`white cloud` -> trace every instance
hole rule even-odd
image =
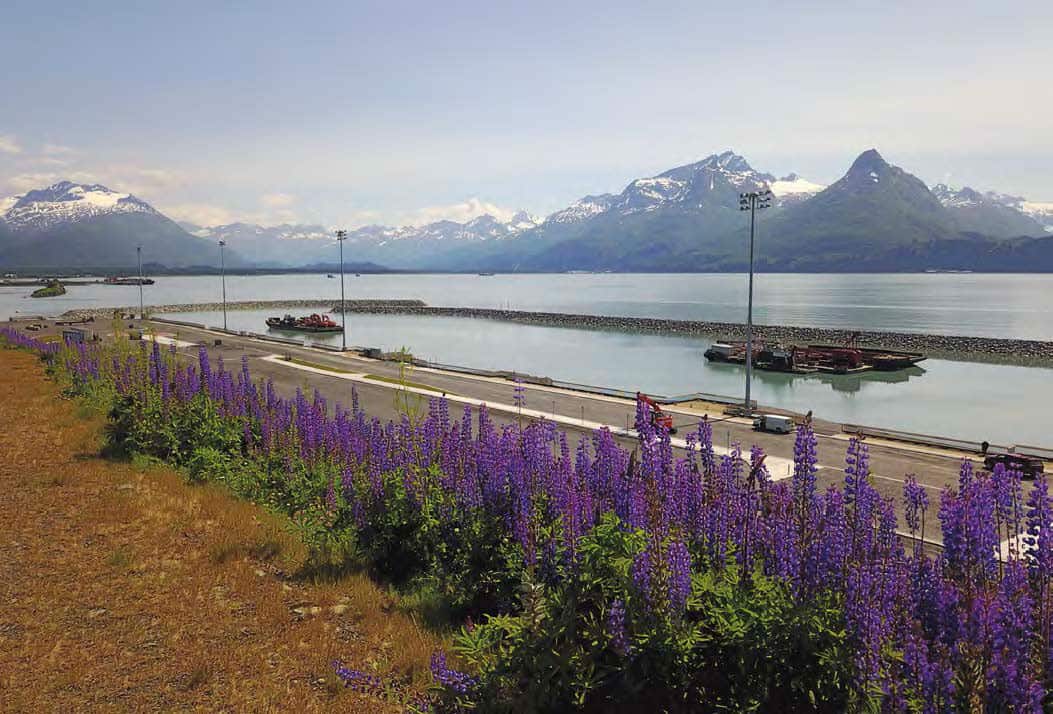
[[[266,207],[276,209],[283,208],[287,208],[297,202],[297,197],[287,193],[269,193],[260,197],[260,203]]]
[[[298,223],[297,214],[289,206],[296,202],[295,197],[289,194],[274,193],[261,196],[258,202],[265,207],[261,210],[251,211],[236,210],[210,203],[194,203],[165,204],[156,207],[163,213],[174,219],[188,222],[207,227],[239,222],[269,226],[285,223]]]
[[[157,209],[174,220],[187,222],[206,227],[233,223],[239,221],[234,213],[225,208],[211,204],[201,203],[183,203],[185,204],[169,205]]]
[[[50,143],[45,143],[40,151],[45,155],[51,156],[60,155],[67,155],[77,153],[76,150],[70,147],[62,145]]]
[[[70,166],[72,162],[69,160],[64,158],[53,156],[42,156],[33,159],[32,163],[41,166],[51,166],[55,167],[64,166]]]
[[[22,148],[18,143],[16,139],[13,135],[0,135],[0,153],[19,154],[22,152]]]
[[[59,180],[56,173],[25,173],[13,176],[7,179],[5,185],[11,190],[15,192],[22,192],[34,189],[45,187],[54,183]]]
[[[412,225],[423,225],[441,220],[450,220],[462,223],[485,214],[489,214],[502,221],[510,220],[516,211],[504,208],[477,198],[471,198],[463,202],[447,205],[424,207],[412,213],[406,222]]]
[[[66,173],[46,172],[33,172],[18,174],[9,178],[5,182],[6,187],[16,193],[20,193],[30,190],[44,188],[60,181],[67,180],[83,183],[94,183],[98,182],[95,174],[82,171],[75,171]]]

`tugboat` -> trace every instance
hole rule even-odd
[[[298,318],[288,314],[282,317],[270,317],[265,320],[269,329],[318,333],[342,332],[343,328],[326,315],[314,314]]]

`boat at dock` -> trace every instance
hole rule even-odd
[[[854,374],[869,371],[895,371],[910,368],[927,358],[923,354],[878,348],[864,348],[851,345],[847,346],[819,345],[796,346],[768,345],[758,341],[753,347],[752,364],[756,369],[797,374],[825,373],[830,374]],[[745,342],[736,341],[714,343],[703,354],[710,361],[745,365],[747,350]]]
[[[153,285],[155,281],[149,278],[130,277],[120,276],[112,276],[104,279],[102,284],[113,285],[131,286],[140,285]]]
[[[342,332],[343,328],[326,315],[312,314],[308,316],[297,317],[287,314],[282,317],[270,317],[265,320],[269,329],[317,333],[325,333]]]

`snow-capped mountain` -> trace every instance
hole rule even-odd
[[[551,214],[545,219],[545,223],[558,224],[571,224],[580,222],[599,214],[604,213],[610,209],[617,197],[613,194],[603,194],[599,195],[586,196],[566,208]]]
[[[447,242],[501,240],[531,229],[538,225],[538,220],[524,211],[519,211],[509,221],[503,221],[489,214],[479,216],[463,223],[449,220],[442,220],[419,226],[404,226],[396,227],[376,225],[365,226],[348,232],[348,239],[350,243],[373,244],[385,244],[397,241],[443,241]]]
[[[7,267],[28,268],[126,269],[136,265],[140,247],[144,263],[177,267],[213,264],[212,244],[188,233],[147,203],[128,193],[121,193],[100,184],[85,184],[63,181],[45,188],[30,191],[0,202],[3,228],[9,235],[0,242],[0,265]],[[228,256],[230,265],[245,264],[236,252]]]
[[[806,200],[824,190],[827,186],[808,181],[795,173],[791,173],[770,183],[769,187],[775,196],[777,205],[789,205]]]
[[[519,211],[506,222],[486,213],[463,223],[447,220],[438,221],[419,226],[397,226],[369,225],[348,231],[344,255],[353,255],[355,259],[381,262],[394,256],[401,260],[424,260],[471,243],[503,240],[534,228],[539,221],[524,211]],[[336,260],[335,230],[318,225],[285,224],[271,227],[242,223],[206,227],[184,224],[184,228],[196,236],[215,241],[222,240],[246,257],[262,265],[296,265],[330,263]]]
[[[1042,202],[1030,201],[1022,197],[999,193],[991,191],[986,194],[991,199],[1016,210],[1030,217],[1040,224],[1045,232],[1053,232],[1053,202]]]
[[[781,178],[753,169],[745,158],[729,150],[719,154],[714,154],[694,163],[674,168],[652,177],[633,179],[620,194],[604,194],[584,197],[567,208],[550,215],[545,222],[551,224],[573,224],[589,220],[601,214],[612,212],[625,216],[677,207],[689,210],[703,209],[714,202],[714,197],[719,195],[729,207],[737,207],[737,193],[768,188],[774,192],[777,205],[787,205],[804,200],[823,190],[825,186],[810,182],[793,173]]]
[[[205,227],[185,223],[181,226],[193,235],[213,242],[224,241],[227,246],[253,262],[266,265],[299,265],[325,245],[333,238],[333,232],[319,225],[285,224],[267,227],[253,224],[237,223]]]
[[[2,215],[3,220],[15,232],[35,232],[103,215],[135,213],[160,214],[148,204],[128,193],[119,193],[99,184],[79,184],[68,181],[62,181],[46,188],[31,191],[3,202],[0,206],[10,205]]]
[[[993,192],[982,193],[969,187],[957,189],[941,183],[932,187],[932,192],[953,216],[960,230],[975,232],[1002,238],[1025,236],[1036,236],[1053,231],[1053,226],[1043,225],[1041,212],[1034,209],[1042,204],[1029,203],[1022,198]],[[1053,219],[1053,204],[1049,204],[1050,210],[1047,218]]]
[[[438,221],[419,226],[404,226],[396,227],[376,225],[365,226],[348,232],[347,246],[357,258],[389,266],[409,268],[436,267],[452,255],[484,245],[497,246],[511,239],[528,233],[539,224],[537,219],[521,210],[506,222],[486,213],[463,223],[449,220]]]
[[[8,197],[0,197],[0,222],[2,222],[7,212],[22,198],[24,194],[19,194]]]

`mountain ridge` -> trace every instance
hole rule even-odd
[[[95,268],[124,268],[137,264],[137,248],[143,248],[144,260],[174,267],[210,264],[214,246],[210,241],[193,236],[147,203],[131,194],[114,191],[101,184],[81,184],[70,181],[61,181],[44,188],[28,191],[15,199],[4,202],[8,207],[1,217],[4,231],[0,231],[0,266],[7,268],[35,268],[89,266]],[[233,252],[230,257],[231,266],[244,265],[245,261]]]
[[[967,241],[994,245],[999,241],[1049,237],[1053,230],[1053,205],[1027,201],[1021,197],[937,184],[931,188],[906,170],[888,163],[875,148],[860,153],[840,179],[827,187],[790,172],[780,177],[754,168],[746,158],[729,149],[628,183],[619,193],[591,194],[539,220],[522,210],[506,221],[485,213],[462,222],[443,220],[415,226],[367,225],[348,231],[344,257],[400,270],[513,270],[536,271],[585,270],[736,270],[744,268],[747,222],[739,211],[739,193],[770,188],[775,193],[772,208],[758,214],[758,268],[845,270],[851,258],[877,260],[876,256],[896,255],[902,269],[923,269],[926,251]],[[0,201],[0,250],[0,266],[45,259],[50,251],[73,247],[77,256],[91,256],[93,242],[107,261],[129,251],[129,230],[144,244],[156,243],[148,234],[161,236],[172,245],[157,251],[177,267],[208,262],[218,240],[225,241],[233,264],[279,267],[336,263],[337,248],[333,230],[320,225],[287,223],[273,226],[238,223],[207,227],[174,223],[141,199],[102,186],[65,181]],[[123,244],[116,250],[105,242]]]

